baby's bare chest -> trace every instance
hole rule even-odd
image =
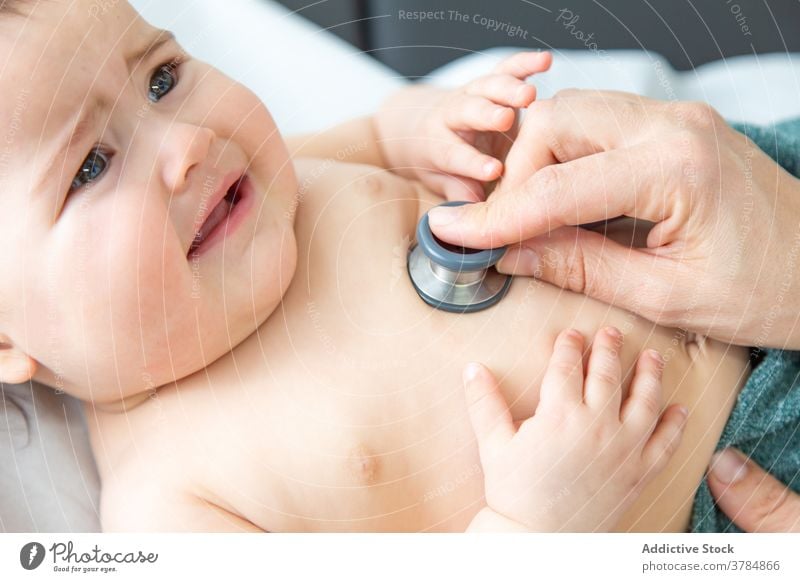
[[[463,530],[483,504],[483,478],[460,379],[464,364],[480,360],[497,371],[516,417],[530,416],[538,398],[538,379],[546,359],[551,325],[519,312],[532,306],[524,280],[512,287],[507,301],[488,311],[463,316],[433,310],[417,296],[407,274],[406,259],[420,211],[417,195],[401,179],[362,172],[327,192],[303,191],[295,228],[299,251],[296,274],[282,304],[259,331],[183,389],[174,406],[191,407],[203,430],[192,434],[190,457],[211,461],[196,464],[197,478],[221,505],[265,529],[276,531],[301,530]]]
[[[208,427],[192,446],[199,456],[214,457],[214,472],[199,464],[206,488],[233,511],[269,530],[378,530],[463,529],[480,506],[483,490],[477,452],[466,412],[461,383],[462,354],[453,338],[452,322],[433,312],[416,295],[406,273],[406,257],[419,214],[417,195],[396,179],[366,174],[353,179],[348,187],[326,193],[324,201],[308,191],[297,216],[298,262],[295,278],[281,305],[266,324],[225,359],[213,365],[194,388],[195,416],[208,419]]]

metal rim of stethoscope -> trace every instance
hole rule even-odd
[[[482,250],[465,249],[461,252],[450,248],[435,237],[431,231],[426,213],[418,223],[416,234],[417,243],[410,251],[408,261],[408,270],[412,283],[420,297],[429,305],[441,310],[457,313],[466,313],[479,311],[492,306],[500,301],[509,289],[512,277],[498,273],[494,266],[506,252],[506,247]],[[463,201],[450,201],[441,206],[456,206],[468,203]]]

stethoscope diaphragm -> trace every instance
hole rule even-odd
[[[448,312],[465,313],[483,310],[499,302],[508,290],[511,283],[511,276],[498,273],[494,266],[506,252],[506,247],[483,250],[467,249],[445,243],[436,238],[430,230],[427,212],[419,221],[416,232],[416,244],[408,254],[408,270],[412,283],[420,297],[431,306]],[[441,206],[456,206],[468,203],[463,201],[451,201]]]

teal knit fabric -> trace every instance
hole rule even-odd
[[[795,491],[800,492],[800,353],[778,350],[767,350],[762,353],[763,358],[755,367],[739,396],[718,443],[717,451],[732,445],[744,452],[762,467]],[[760,127],[732,124],[736,129],[745,134],[766,153],[793,175],[800,177],[800,119],[794,119],[769,127]],[[691,532],[741,532],[715,504],[705,479],[698,490],[693,508]],[[800,293],[800,289],[792,289],[791,293]]]

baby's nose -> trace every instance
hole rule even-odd
[[[189,185],[191,171],[197,167],[202,167],[209,154],[216,137],[215,132],[209,128],[185,123],[174,123],[170,127],[163,139],[162,151],[163,163],[163,180],[171,193],[176,194],[183,192]]]

